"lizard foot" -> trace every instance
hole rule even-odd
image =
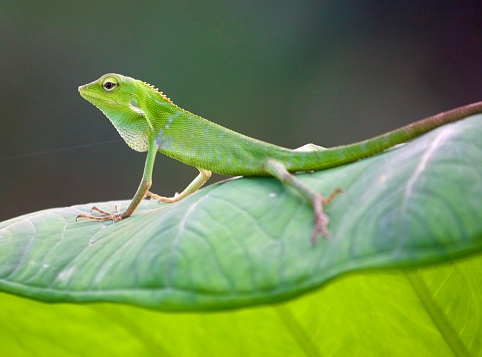
[[[160,196],[149,191],[148,191],[145,196],[146,197],[150,197],[151,200],[156,200],[160,202],[164,202],[171,203],[175,202],[179,200],[179,199],[176,197],[180,195],[177,193],[173,196],[175,197],[166,197]]]
[[[342,189],[338,188],[332,192],[328,198],[326,198],[318,194],[315,194],[312,199],[315,217],[315,228],[311,237],[311,241],[312,245],[316,245],[317,237],[321,234],[325,239],[329,239],[329,233],[327,227],[329,221],[329,217],[324,213],[323,206],[332,202],[337,195],[344,192]]]
[[[122,212],[119,212],[119,205],[116,205],[115,210],[116,208],[116,212],[114,213],[109,212],[101,209],[95,206],[94,205],[91,209],[91,213],[94,211],[100,212],[101,216],[96,216],[85,214],[80,214],[76,217],[76,221],[77,221],[82,218],[84,218],[96,221],[101,221],[112,220],[114,223],[123,219]]]

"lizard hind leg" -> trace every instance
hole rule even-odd
[[[198,190],[211,176],[211,171],[205,170],[206,169],[197,168],[200,172],[198,176],[180,193],[176,193],[173,197],[166,197],[160,196],[149,191],[146,193],[146,197],[149,197],[154,200],[158,200],[160,202],[167,202],[169,203],[176,202],[182,199]]]
[[[329,217],[324,212],[323,208],[325,204],[329,204],[336,196],[337,194],[342,192],[341,188],[336,190],[327,198],[326,198],[303,183],[286,169],[282,163],[274,159],[270,159],[265,162],[265,168],[266,172],[280,180],[285,185],[293,189],[300,194],[309,202],[310,202],[314,210],[315,227],[311,237],[312,244],[315,244],[320,233],[323,237],[328,238],[329,234],[327,227],[329,221]]]

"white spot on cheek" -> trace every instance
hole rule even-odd
[[[145,115],[145,112],[141,109],[139,107],[139,103],[138,103],[136,98],[134,97],[133,97],[130,99],[129,106],[132,111],[141,115]]]
[[[131,109],[135,112],[141,115],[145,115],[145,112],[141,109],[134,106],[131,106]]]

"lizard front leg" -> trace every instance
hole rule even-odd
[[[152,172],[156,155],[158,148],[154,141],[150,145],[149,151],[148,151],[144,169],[142,179],[136,193],[125,211],[119,212],[118,206],[116,206],[116,212],[110,212],[100,209],[96,206],[92,207],[91,212],[96,211],[100,213],[100,216],[95,216],[87,214],[81,214],[76,217],[76,221],[82,218],[98,221],[102,221],[111,220],[115,222],[119,221],[132,215],[132,214],[146,195],[152,183]]]
[[[203,186],[206,181],[211,177],[212,172],[204,169],[197,168],[200,172],[198,176],[180,193],[172,197],[163,197],[153,193],[149,191],[146,193],[146,197],[149,197],[154,200],[158,200],[160,202],[166,202],[170,203],[178,201],[193,193]]]

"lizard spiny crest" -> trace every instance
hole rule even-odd
[[[141,81],[141,83],[152,89],[157,93],[163,98],[169,102],[169,103],[174,104],[170,98],[168,97],[161,91],[156,87],[146,82]]]

